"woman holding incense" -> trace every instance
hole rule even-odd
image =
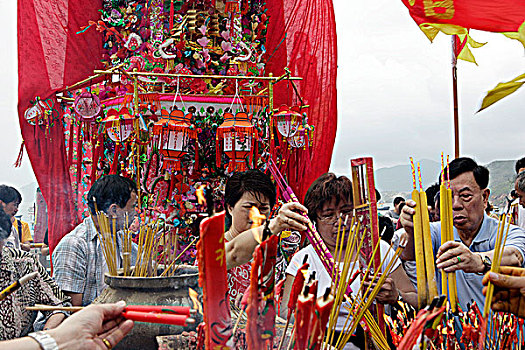
[[[337,256],[335,251],[339,229],[343,230],[344,223],[340,227],[339,222],[347,221],[347,233],[353,215],[352,182],[345,176],[338,177],[332,173],[326,173],[317,178],[307,191],[304,203],[310,219],[315,225],[320,236],[333,257]],[[310,274],[315,271],[315,276],[318,281],[317,297],[321,297],[330,286],[332,281],[329,275],[312,245],[308,245],[294,255],[286,271],[287,274],[280,311],[281,317],[287,317],[288,309],[287,310],[288,300],[294,279],[306,256]],[[417,296],[416,291],[403,270],[400,260],[396,259],[393,263],[390,276],[385,281],[375,300],[384,304],[393,304],[401,299],[413,305],[417,305]],[[381,258],[384,262],[382,267],[383,271],[394,257],[394,253],[386,242],[381,240],[380,247]],[[343,306],[335,328],[337,332],[342,330],[348,314]],[[359,275],[351,285],[353,293],[359,292],[361,282]],[[342,270],[345,249],[343,249],[339,263]],[[356,337],[352,337],[357,346],[361,345]],[[350,251],[352,259],[355,260],[355,253]],[[376,282],[368,280],[365,285]],[[348,349],[356,348],[349,344]]]
[[[244,172],[236,172],[227,180],[225,190],[225,200],[227,224],[227,229],[225,233],[226,247],[226,259],[228,271],[228,287],[230,294],[230,298],[234,300],[241,296],[249,285],[251,266],[250,261],[256,247],[259,243],[255,237],[262,237],[262,232],[265,225],[252,229],[253,220],[250,216],[250,210],[254,207],[258,209],[261,214],[268,218],[276,201],[276,187],[269,176],[258,170],[249,170]],[[268,227],[272,234],[278,234],[282,231],[287,230],[305,231],[307,220],[295,211],[306,211],[305,207],[297,203],[289,203],[282,206],[275,218],[270,219]]]
[[[5,242],[11,232],[12,224],[9,216],[0,208],[0,292],[0,340],[12,339],[26,335],[38,327],[35,323],[37,312],[26,310],[27,306],[38,304],[69,306],[69,298],[62,293],[54,281],[38,261],[35,255],[16,249],[5,246]],[[67,316],[60,311],[44,312],[44,329],[56,328]]]

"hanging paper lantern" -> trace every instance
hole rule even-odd
[[[253,157],[257,139],[257,131],[251,123],[250,117],[245,112],[240,112],[235,115],[228,113],[224,113],[224,121],[217,130],[216,142],[216,158],[217,166],[221,167],[221,144],[223,149],[222,150],[230,159],[228,166],[228,172],[241,171],[246,171],[247,160],[250,167],[253,167]]]
[[[112,108],[107,112],[107,116],[102,120],[106,127],[106,131],[111,140],[115,142],[119,143],[124,141],[130,137],[134,130],[134,116],[130,114],[128,107],[124,107],[119,111]]]
[[[174,110],[170,113],[166,110],[162,110],[160,120],[153,125],[153,134],[159,136],[159,141],[158,146],[160,151],[163,156],[163,165],[162,169],[170,169],[178,172],[182,169],[181,164],[181,158],[186,154],[190,139],[197,139],[197,131],[191,129],[191,124],[192,114],[189,113],[185,115],[181,110]]]
[[[74,108],[75,112],[79,115],[85,120],[91,120],[97,115],[98,115],[101,109],[101,105],[99,97],[95,95],[90,92],[85,91],[80,94],[76,99],[74,104]]]
[[[294,136],[287,139],[289,145],[293,148],[305,148],[312,146],[313,140],[313,127],[307,125],[304,127],[300,125],[297,132]]]
[[[29,124],[34,125],[42,125],[44,122],[44,108],[41,101],[37,99],[37,102],[32,106],[27,109],[24,113],[24,117]]]
[[[279,110],[279,112],[274,115],[273,119],[278,131],[282,136],[286,138],[293,137],[297,132],[303,120],[303,115],[299,111],[299,107],[295,106],[291,108],[287,107],[286,105],[282,105]]]

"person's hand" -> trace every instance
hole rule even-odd
[[[49,255],[49,247],[46,245],[44,245],[41,249],[41,255],[45,256]]]
[[[459,270],[463,270],[464,272],[475,273],[480,273],[484,271],[484,266],[480,255],[474,253],[466,246],[463,243],[454,241],[448,241],[439,248],[437,255],[436,265],[438,269],[441,269],[445,272],[453,272]]]
[[[393,279],[388,276],[384,281],[384,282],[375,298],[379,303],[386,304],[394,304],[398,299],[399,295],[399,291],[396,287],[395,283]],[[365,292],[371,285],[369,293],[375,288],[381,276],[380,272],[374,281],[373,276],[369,275],[367,277],[363,284],[364,284],[364,288]]]
[[[277,216],[270,221],[269,228],[273,234],[277,234],[284,230],[297,231],[303,231],[307,230],[307,225],[309,221],[307,218],[300,214],[300,212],[307,213],[308,211],[304,206],[299,203],[295,202],[291,202],[283,205],[278,212]]]
[[[31,248],[29,243],[21,243],[20,245],[20,249],[24,251],[28,252],[32,249]]]
[[[482,282],[486,286],[489,281],[493,283],[495,287],[491,305],[493,311],[498,312],[500,311],[513,313],[519,317],[525,318],[525,269],[516,267],[501,266],[499,273],[490,272],[485,275]],[[486,295],[487,287],[484,287],[483,290],[483,294]]]
[[[121,316],[126,304],[123,300],[115,304],[93,304],[67,318],[61,325],[54,329],[47,331],[56,341],[61,349],[72,349],[105,350],[114,346],[123,339],[126,334],[130,332],[134,324],[132,320],[124,320]]]
[[[413,216],[415,213],[416,202],[410,199],[408,200],[407,200],[405,205],[402,210],[400,215],[399,220],[401,220],[401,224],[406,231],[408,232],[408,230],[413,231]]]
[[[56,328],[58,326],[63,322],[66,317],[65,314],[61,313],[57,313],[52,315],[51,315],[45,324],[44,329],[45,330]]]

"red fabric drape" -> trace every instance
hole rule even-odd
[[[329,169],[337,127],[336,77],[337,73],[337,40],[333,5],[331,0],[267,0],[267,6],[270,19],[267,37],[267,51],[268,59],[266,72],[276,75],[283,75],[285,66],[289,68],[294,76],[304,77],[297,85],[306,104],[311,105],[308,109],[309,123],[315,126],[313,147],[311,153],[301,152],[293,164],[288,165],[295,171],[287,173],[288,181],[300,199],[304,198],[307,189],[314,180]],[[276,85],[274,97],[276,106],[283,104],[290,104],[288,90],[285,82]]]
[[[92,75],[94,69],[101,68],[100,63],[102,44],[101,34],[93,30],[80,35],[76,34],[80,27],[86,25],[88,21],[99,17],[98,9],[102,6],[102,0],[59,0],[55,1],[37,0],[18,0],[18,65],[19,93],[18,108],[21,130],[27,151],[40,188],[48,206],[49,240],[51,250],[55,247],[59,240],[78,223],[79,219],[74,208],[73,195],[65,151],[63,128],[60,121],[55,121],[51,126],[32,126],[24,120],[24,112],[30,106],[30,102],[38,96],[43,99],[52,96],[53,92]]]
[[[425,23],[448,23],[460,26],[469,29],[474,29],[495,32],[516,32],[525,20],[525,2],[513,0],[455,0],[437,1],[415,0],[411,6],[411,0],[401,0],[409,10],[411,16],[418,25]]]

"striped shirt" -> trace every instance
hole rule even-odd
[[[0,340],[6,340],[24,336],[33,330],[33,323],[36,317],[37,312],[26,310],[26,306],[33,306],[37,304],[70,306],[69,297],[62,293],[55,282],[49,275],[44,268],[37,260],[36,255],[12,248],[4,247],[1,253],[0,264],[0,290],[2,290],[22,277],[36,271],[40,274],[5,299],[0,302]],[[43,312],[46,320],[55,312]]]

